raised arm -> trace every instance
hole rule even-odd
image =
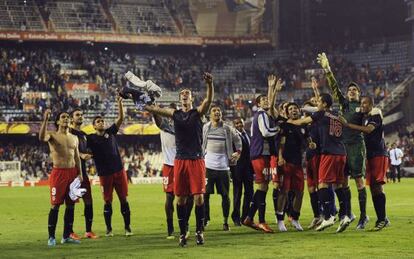
[[[158,106],[154,105],[147,105],[143,108],[147,111],[153,114],[154,115],[156,115],[164,117],[171,117],[172,119],[175,110],[174,109],[166,108],[162,108]]]
[[[212,102],[214,95],[213,77],[212,75],[208,73],[204,73],[203,78],[206,84],[207,89],[207,93],[206,97],[201,104],[197,107],[197,111],[202,115],[206,114]]]
[[[47,132],[47,127],[48,121],[50,117],[51,111],[52,110],[49,109],[45,110],[42,123],[41,126],[39,134],[39,140],[44,142],[48,142],[50,140],[51,136],[52,135]]]
[[[276,76],[272,75],[271,75],[269,76],[268,77],[268,99],[270,103],[270,105],[269,114],[274,118],[276,118],[278,116],[278,112],[275,106],[276,104],[276,100],[278,92],[281,90],[282,86],[282,82],[280,78],[278,80]]]
[[[328,83],[329,87],[332,92],[334,98],[340,105],[342,110],[344,107],[346,102],[346,98],[345,97],[341,91],[337,82],[331,70],[328,59],[325,53],[321,53],[323,54],[318,54],[317,61],[321,66],[324,69],[325,73]]]
[[[315,98],[317,98],[317,100],[320,96],[319,90],[318,87],[319,85],[315,77],[312,77],[311,80],[311,84],[314,94]]]
[[[118,115],[117,119],[115,123],[118,129],[119,129],[123,122],[125,114],[124,116],[123,99],[123,98],[118,95],[117,97],[118,109]]]

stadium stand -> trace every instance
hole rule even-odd
[[[101,5],[95,1],[60,1],[46,1],[45,7],[50,13],[50,19],[56,31],[75,32],[86,32],[90,31],[97,32],[112,32],[112,25],[106,17]]]
[[[113,1],[110,7],[110,11],[120,28],[120,32],[130,34],[171,35],[178,34],[178,30],[168,10],[162,1],[158,0],[150,1],[152,0],[139,0],[137,1],[127,0],[121,1]]]
[[[204,71],[211,71],[215,75],[218,95],[227,97],[218,99],[228,111],[228,114],[238,114],[233,111],[235,104],[239,103],[238,111],[253,106],[247,102],[253,99],[239,100],[233,98],[234,94],[254,94],[261,91],[266,87],[266,75],[273,73],[283,77],[285,86],[278,99],[292,99],[300,102],[312,96],[311,88],[301,87],[302,83],[308,81],[311,73],[318,73],[318,67],[314,60],[317,50],[310,48],[293,51],[289,49],[275,50],[233,50],[199,49],[178,48],[173,55],[168,49],[122,50],[103,49],[96,46],[86,46],[82,49],[75,49],[69,46],[61,47],[56,46],[27,48],[23,45],[14,45],[1,48],[2,60],[0,67],[0,103],[3,115],[8,121],[24,120],[40,120],[42,111],[52,103],[55,111],[77,107],[87,110],[88,118],[103,113],[115,118],[115,101],[116,89],[125,84],[122,74],[130,70],[144,79],[150,79],[158,83],[166,92],[160,102],[166,104],[176,100],[175,91],[182,87],[189,87],[196,91],[203,87],[199,75]],[[339,82],[343,85],[352,80],[360,84],[363,90],[378,101],[387,96],[394,84],[400,83],[408,72],[408,42],[389,43],[388,53],[403,52],[391,59],[390,54],[382,53],[385,44],[375,44],[367,49],[356,49],[352,51],[341,52],[337,49],[333,51],[332,66]],[[96,83],[101,90],[90,97],[90,92],[74,91],[69,94],[64,86],[68,81],[78,83]],[[48,93],[42,97],[27,99],[21,94],[26,91],[41,92]],[[128,100],[127,105],[131,119],[141,118],[133,115],[133,104]],[[37,112],[22,109],[25,104],[35,105]],[[370,58],[366,60],[357,58],[363,55]],[[84,72],[80,74],[70,73],[75,70]]]
[[[170,12],[171,15],[176,22],[177,26],[177,27],[181,27],[181,31],[183,35],[197,35],[197,30],[195,25],[192,19],[189,8],[189,4],[187,0],[166,0],[165,3]]]
[[[0,0],[0,30],[9,30],[24,31],[28,30],[37,31],[44,31],[45,27],[43,23],[39,12],[33,0],[24,1],[20,0]]]

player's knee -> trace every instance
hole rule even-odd
[[[260,183],[262,184],[258,184],[257,188],[258,190],[266,192],[268,189],[268,184],[266,183]]]
[[[356,185],[358,190],[363,189],[365,186],[364,181],[362,177],[359,177],[355,179]]]
[[[53,210],[57,210],[58,212],[60,205],[52,205],[51,208]]]
[[[322,183],[318,184],[318,186],[319,189],[325,188],[328,188],[329,185],[326,183]]]
[[[186,204],[186,197],[182,196],[177,196],[177,205],[182,206]]]
[[[194,195],[194,201],[196,205],[196,206],[200,206],[204,204],[204,196],[201,194],[196,194],[198,195]]]
[[[372,195],[373,196],[383,193],[383,189],[381,184],[372,184],[370,187]]]
[[[316,191],[316,187],[314,186],[308,186],[308,191],[310,194],[315,192]]]

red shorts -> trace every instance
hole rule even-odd
[[[318,185],[318,172],[320,160],[320,155],[314,155],[311,159],[307,161],[306,165],[307,183],[308,187],[317,187]]]
[[[101,188],[102,190],[104,201],[108,203],[108,202],[112,202],[113,196],[113,191],[114,187],[120,201],[121,200],[125,200],[128,195],[128,184],[126,172],[123,168],[122,170],[118,172],[111,175],[105,176],[99,176]]]
[[[342,184],[344,181],[344,171],[346,160],[346,156],[344,155],[331,155],[321,154],[320,157],[320,161],[318,173],[318,182],[321,183],[331,183]]]
[[[83,201],[85,202],[89,201],[92,202],[91,184],[87,175],[83,175],[83,182],[81,184],[81,188],[85,188],[87,191],[82,197]]]
[[[186,196],[205,193],[206,177],[206,171],[204,159],[198,159],[194,160],[186,159],[174,159],[174,192],[176,196]]]
[[[163,187],[164,192],[173,193],[174,191],[174,167],[169,165],[164,164],[162,169]]]
[[[276,168],[272,168],[271,166],[271,162],[272,160],[272,165],[273,167],[276,163],[277,159],[275,157],[271,159],[271,156],[263,156],[256,159],[252,160],[251,161],[252,165],[255,175],[255,183],[259,184],[269,182],[273,177],[272,178],[273,173],[276,174]]]
[[[366,185],[375,184],[373,183],[381,184],[385,184],[386,182],[386,173],[388,169],[389,165],[389,161],[388,157],[384,156],[378,156],[367,160],[366,173]]]
[[[69,204],[74,204],[75,202],[70,199],[69,194],[69,186],[78,175],[78,171],[77,168],[53,168],[49,178],[50,192],[50,200],[52,205],[60,205],[64,203]]]
[[[270,159],[270,169],[272,177],[272,182],[277,182],[277,184],[280,180],[279,178],[278,163],[278,157],[276,156],[271,156]]]
[[[304,188],[304,174],[302,166],[289,163],[285,163],[282,168],[283,168],[283,177],[282,188],[284,191],[295,190],[303,192]]]

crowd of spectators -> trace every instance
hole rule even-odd
[[[245,81],[257,81],[261,85],[266,85],[267,75],[272,74],[278,75],[283,78],[286,89],[292,89],[299,88],[302,82],[310,81],[310,73],[306,73],[311,70],[316,71],[320,69],[320,65],[316,63],[316,57],[320,50],[313,48],[303,48],[299,50],[292,50],[288,59],[275,59],[271,62],[264,64],[259,61],[254,61],[252,65],[248,66],[242,66],[236,73],[236,78],[240,79],[241,84]],[[376,88],[383,89],[388,85],[400,82],[404,79],[404,75],[409,71],[402,70],[399,64],[394,64],[384,68],[378,67],[371,67],[370,63],[357,65],[347,59],[342,55],[331,55],[329,58],[331,67],[339,84],[344,85],[351,81],[357,82],[363,90],[372,85]],[[368,93],[374,95],[374,92]]]
[[[80,107],[84,110],[96,110],[106,114],[112,107],[117,89],[126,84],[123,74],[129,70],[144,79],[152,79],[164,89],[172,91],[185,87],[198,91],[204,88],[201,77],[202,72],[223,69],[231,61],[237,64],[237,58],[244,55],[241,49],[218,49],[201,48],[197,49],[179,48],[175,52],[166,50],[159,53],[152,50],[145,55],[132,50],[101,48],[88,45],[84,48],[58,47],[49,47],[27,48],[23,46],[0,48],[0,106],[20,110],[30,103],[31,110],[14,118],[8,118],[8,121],[27,120],[38,120],[45,107],[51,107],[53,112]],[[245,110],[251,108],[251,100],[232,100],[232,93],[254,91],[253,87],[244,87],[250,82],[257,86],[256,91],[265,87],[267,75],[274,73],[284,80],[284,90],[288,96],[295,96],[294,92],[300,89],[302,82],[309,81],[309,70],[319,71],[320,67],[315,61],[316,53],[315,48],[305,48],[291,51],[288,59],[276,59],[267,63],[255,58],[250,66],[241,66],[231,78],[219,78],[215,80],[217,100],[222,103],[226,110],[234,109],[238,112],[243,109],[243,114],[250,114]],[[390,86],[401,81],[407,71],[402,71],[401,67],[397,64],[384,68],[372,67],[368,64],[356,65],[340,55],[330,56],[331,66],[339,83],[343,85],[351,81],[356,81],[366,93],[374,97],[377,101],[387,96]],[[71,95],[64,86],[68,82],[93,82],[99,86],[100,93],[80,99]],[[46,92],[51,96],[31,98],[24,98],[22,94],[29,91],[38,92]],[[301,102],[310,97],[308,91],[295,101]],[[69,69],[83,71],[82,73],[67,73]],[[322,76],[321,85],[325,83]]]
[[[52,166],[48,153],[48,149],[46,145],[31,145],[25,144],[19,145],[9,144],[5,145],[1,144],[0,147],[0,161],[21,161],[21,175],[22,179],[27,180],[41,180],[48,179],[48,174],[50,173]]]

